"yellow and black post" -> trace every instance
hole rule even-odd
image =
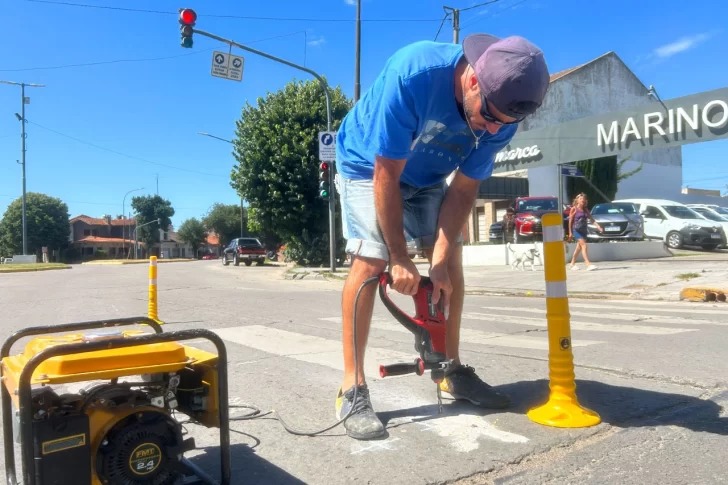
[[[149,275],[148,309],[148,317],[159,322],[158,313],[157,277],[157,256],[150,256]]]
[[[570,318],[566,280],[566,270],[562,214],[547,214],[542,217],[543,231],[543,245],[549,349],[548,366],[549,364],[550,396],[546,403],[528,411],[527,415],[531,420],[540,424],[557,427],[574,428],[593,426],[601,422],[599,415],[593,411],[582,407],[577,400],[570,327]]]

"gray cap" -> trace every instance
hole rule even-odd
[[[490,102],[502,113],[513,118],[520,119],[535,112],[541,105],[549,87],[550,77],[543,53],[541,50],[523,37],[513,36],[502,39],[486,34],[474,34],[466,37],[463,42],[464,56],[475,72],[481,91]]]

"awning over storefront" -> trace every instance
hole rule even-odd
[[[728,87],[714,90],[661,102],[654,102],[633,109],[580,119],[552,126],[517,133],[510,144],[497,155],[493,174],[589,159],[709,141],[728,137]]]

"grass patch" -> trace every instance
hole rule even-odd
[[[663,282],[656,285],[658,287],[666,286],[670,283]]]
[[[676,275],[676,278],[680,279],[684,281],[687,281],[691,279],[696,278],[700,276],[698,273],[691,272],[689,273],[681,273]]]
[[[65,269],[71,269],[69,265],[61,263],[30,263],[28,264],[6,264],[0,265],[0,273],[28,272],[37,271],[43,271]]]

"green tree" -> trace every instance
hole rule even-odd
[[[138,240],[144,243],[148,251],[151,250],[152,246],[159,242],[160,234],[159,229],[167,229],[171,224],[171,218],[175,213],[170,201],[162,198],[158,195],[140,196],[133,197],[131,203],[132,207],[136,213],[137,235]],[[161,224],[154,222],[143,227],[140,226],[159,219]]]
[[[629,155],[618,162],[616,156],[610,156],[601,158],[578,161],[576,165],[584,175],[585,180],[581,178],[569,177],[567,183],[567,193],[570,203],[577,194],[584,192],[592,206],[599,203],[610,202],[615,198],[620,182],[634,175],[642,170],[643,164],[628,172],[623,172],[622,166],[630,159]],[[610,199],[605,200],[600,191]],[[595,190],[593,186],[597,187],[599,191]]]
[[[314,254],[325,254],[309,245],[326,246],[325,258],[312,258],[309,264],[322,264],[328,261],[328,238],[319,237],[328,233],[328,202],[318,198],[318,131],[326,129],[326,101],[319,81],[294,81],[278,91],[257,100],[257,107],[246,103],[240,120],[236,122],[236,138],[234,142],[234,153],[237,163],[231,172],[231,186],[250,203],[251,226],[256,229],[269,247],[269,240],[275,236],[290,244],[300,243],[312,250]],[[338,86],[331,90],[332,129],[337,130],[343,118],[353,105]],[[339,224],[337,224],[337,255],[340,260],[344,255],[344,245]],[[311,236],[303,239],[305,229]]]
[[[240,206],[217,203],[212,206],[203,220],[204,225],[208,230],[217,234],[221,245],[226,246],[234,237],[240,237],[241,233],[241,211]],[[247,223],[247,211],[243,209],[243,236],[248,236]]]
[[[184,242],[192,246],[193,250],[197,251],[202,244],[206,241],[208,233],[203,223],[199,220],[195,218],[189,218],[182,223],[177,232],[180,239]]]
[[[60,199],[39,193],[29,192],[26,197],[27,250],[29,254],[40,255],[44,245],[50,249],[56,248],[65,248],[68,244],[70,229],[68,206]],[[9,205],[0,224],[0,252],[5,252],[4,256],[9,256],[13,254],[22,254],[22,198],[18,198]]]

